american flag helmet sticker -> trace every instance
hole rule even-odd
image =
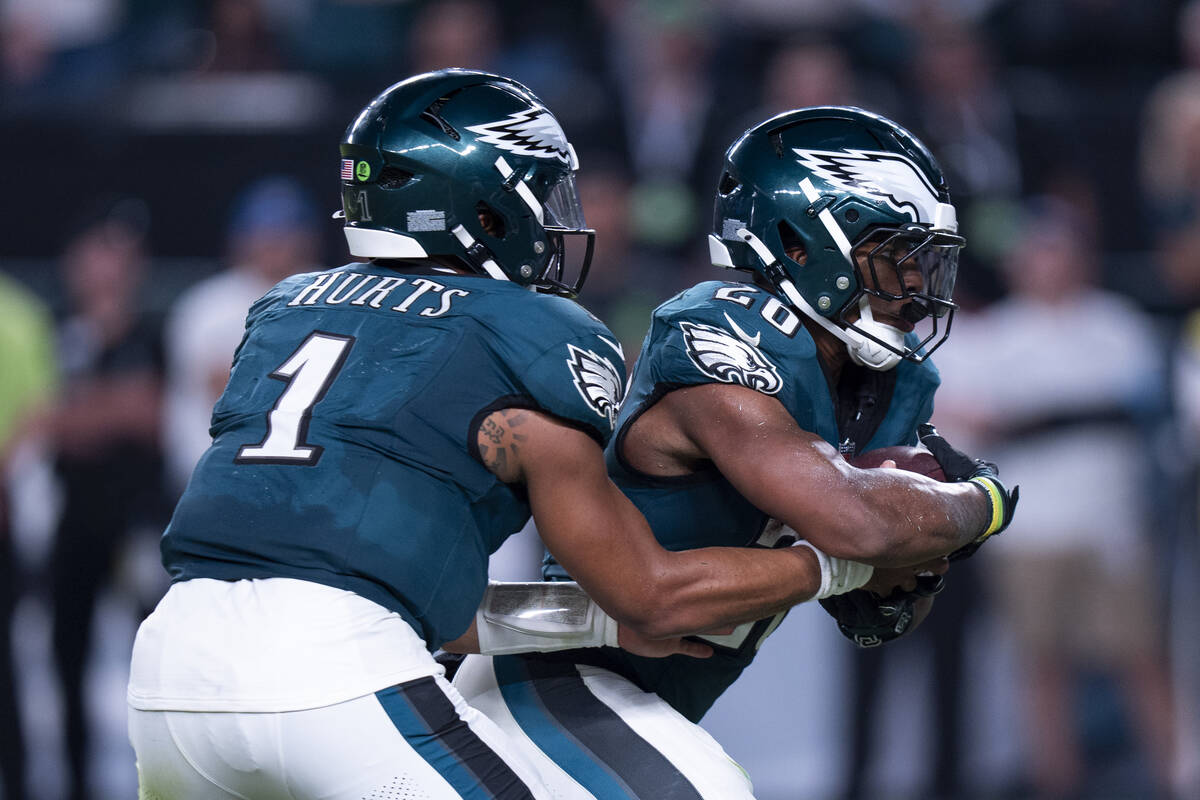
[[[341,159],[341,180],[351,182],[354,180],[354,176],[353,159]]]

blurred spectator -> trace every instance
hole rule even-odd
[[[1161,278],[1169,306],[1179,314],[1200,303],[1200,1],[1187,4],[1180,13],[1179,26],[1184,67],[1159,83],[1148,100],[1143,115],[1140,161],[1142,189],[1150,228],[1160,251]]]
[[[763,95],[766,114],[755,114],[756,118],[765,119],[770,115],[798,108],[821,105],[864,105],[857,98],[856,74],[844,50],[829,42],[815,41],[792,43],[780,48],[769,61],[765,73]]]
[[[1141,183],[1147,219],[1158,253],[1158,305],[1180,322],[1173,349],[1174,404],[1179,420],[1168,445],[1162,448],[1164,463],[1173,467],[1174,507],[1164,517],[1174,535],[1171,606],[1179,620],[1171,629],[1171,648],[1178,712],[1179,760],[1176,779],[1188,797],[1200,794],[1200,644],[1193,633],[1200,624],[1200,590],[1196,589],[1200,572],[1200,431],[1200,313],[1195,310],[1200,303],[1200,2],[1193,0],[1180,9],[1178,31],[1183,65],[1156,86],[1143,111],[1140,161]]]
[[[1173,373],[1179,437],[1165,448],[1168,458],[1177,461],[1179,493],[1177,561],[1173,576],[1172,608],[1177,610],[1178,622],[1172,628],[1172,653],[1179,712],[1179,762],[1177,776],[1178,785],[1186,790],[1183,796],[1200,796],[1200,642],[1194,634],[1200,627],[1200,533],[1200,311],[1193,311],[1184,325],[1175,350]]]
[[[638,0],[625,7],[619,4],[608,5],[610,67],[614,72],[634,179],[632,200],[635,240],[681,253],[693,242],[701,239],[709,220],[707,203],[696,204],[694,197],[709,197],[715,176],[709,171],[707,159],[718,137],[725,135],[719,124],[729,108],[718,108],[712,87],[714,29],[707,24],[712,12],[712,3],[698,2]]]
[[[618,337],[628,359],[636,358],[654,308],[683,286],[683,271],[679,264],[664,256],[655,256],[638,247],[631,237],[630,181],[626,174],[615,166],[587,158],[578,178],[579,192],[588,225],[597,231],[595,253],[581,299],[584,305],[603,320]]]
[[[0,272],[0,782],[5,800],[22,800],[25,796],[26,751],[24,731],[18,701],[12,621],[23,582],[12,537],[10,506],[8,500],[8,462],[19,442],[36,426],[35,420],[52,389],[54,374],[52,331],[49,315],[37,298],[4,274]]]
[[[897,117],[894,88],[865,76],[854,62],[849,52],[836,39],[806,35],[797,35],[787,39],[771,53],[764,66],[761,84],[762,94],[758,104],[750,113],[727,122],[728,140],[733,141],[746,129],[771,116],[796,108],[827,105],[845,105],[861,107],[888,116]]]
[[[279,175],[259,180],[243,191],[232,212],[229,227],[230,267],[184,291],[169,311],[166,323],[167,382],[164,406],[164,446],[172,491],[182,491],[198,458],[211,442],[208,431],[212,408],[227,382],[234,352],[244,332],[245,316],[251,304],[285,276],[317,268],[318,239],[315,230],[317,214],[310,196],[293,180]]]
[[[442,2],[426,3],[413,20],[409,37],[409,72],[417,73],[452,67],[483,69],[493,69],[497,50],[502,41],[502,28],[494,5],[486,0],[446,0]]]
[[[915,32],[918,40],[911,69],[915,96],[909,125],[927,142],[946,171],[962,228],[970,237],[970,248],[963,251],[964,265],[956,291],[968,304],[997,299],[1004,283],[997,270],[1013,224],[1021,183],[1021,163],[1017,151],[1015,110],[1007,92],[995,72],[992,57],[979,33],[940,16],[930,19]]]
[[[48,113],[56,116],[80,112],[86,107],[101,100],[106,92],[114,87],[121,76],[122,59],[114,44],[123,11],[122,0],[95,0],[88,2],[73,0],[6,0],[0,4],[0,107],[7,116]]]
[[[124,545],[138,523],[162,524],[161,460],[157,444],[162,364],[159,327],[139,306],[138,291],[143,279],[145,213],[135,200],[123,200],[69,241],[63,260],[63,278],[70,302],[69,315],[58,331],[63,388],[48,423],[55,470],[62,489],[63,506],[48,567],[53,598],[53,647],[64,706],[69,800],[91,798],[88,776],[89,726],[84,690],[94,612],[99,591],[109,583]]]
[[[260,0],[213,0],[210,6],[208,24],[212,34],[211,58],[203,66],[210,72],[246,72],[276,70],[285,67],[275,33],[269,28],[267,16]]]
[[[1162,597],[1155,590],[1145,486],[1149,455],[1137,424],[1162,398],[1161,345],[1146,317],[1126,299],[1093,287],[1098,260],[1087,225],[1063,201],[1046,199],[1030,207],[1023,231],[1003,265],[1012,296],[973,318],[963,314],[955,323],[956,346],[938,353],[943,379],[935,421],[969,452],[986,452],[1002,465],[1007,480],[1024,488],[1018,517],[1001,539],[975,559],[994,576],[999,612],[1018,642],[1031,777],[1039,798],[1075,797],[1100,788],[1088,782],[1103,772],[1088,764],[1084,729],[1073,700],[1096,670],[1115,680],[1113,685],[1128,702],[1126,715],[1154,784],[1126,790],[1133,797],[1167,789],[1175,755],[1171,695],[1163,653]]]
[[[1019,189],[1021,172],[1015,145],[1015,120],[1013,106],[995,75],[991,58],[980,36],[968,27],[943,22],[923,29],[913,69],[918,91],[917,116],[921,121],[920,128],[938,144],[929,146],[937,152],[958,198],[1013,197]]]

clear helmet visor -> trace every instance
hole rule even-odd
[[[542,202],[542,220],[551,248],[546,267],[536,284],[540,289],[572,297],[578,294],[587,276],[594,250],[595,233],[587,228],[574,172],[565,173],[549,186]]]
[[[582,205],[579,195],[574,172],[568,172],[549,187],[545,194],[543,202],[543,225],[548,229],[557,229],[565,231],[576,231],[586,229],[586,224]]]
[[[930,309],[934,316],[943,317],[953,305],[952,297],[956,281],[959,257],[962,245],[960,239],[958,243],[939,242],[935,238],[913,252],[909,258],[918,265],[925,285],[925,293],[937,303]]]

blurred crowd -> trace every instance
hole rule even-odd
[[[705,724],[750,771],[762,798],[1135,798],[1200,797],[1200,188],[1200,2],[1177,0],[588,0],[530,3],[490,0],[0,0],[0,412],[0,788],[0,798],[95,800],[133,796],[132,754],[101,707],[124,704],[119,674],[107,699],[95,697],[104,652],[127,658],[133,627],[165,589],[155,541],[207,438],[207,415],[223,385],[248,304],[284,275],[347,261],[340,235],[336,144],[352,113],[387,85],[411,73],[455,65],[496,71],[530,85],[555,112],[581,157],[580,193],[598,245],[583,300],[637,353],[651,309],[683,286],[717,276],[704,247],[722,151],[746,127],[791,107],[854,104],[888,115],[923,138],[946,168],[965,237],[953,334],[935,358],[944,377],[934,420],[952,442],[993,459],[1022,490],[1020,514],[998,544],[954,568],[933,615],[912,637],[880,651],[851,652],[827,623],[798,609]],[[826,669],[794,666],[795,654],[822,654]]]

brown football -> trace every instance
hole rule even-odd
[[[862,453],[849,460],[852,465],[859,468],[877,468],[886,460],[894,460],[897,468],[925,475],[939,481],[945,481],[945,476],[940,465],[932,454],[924,447],[898,446],[889,446]]]

